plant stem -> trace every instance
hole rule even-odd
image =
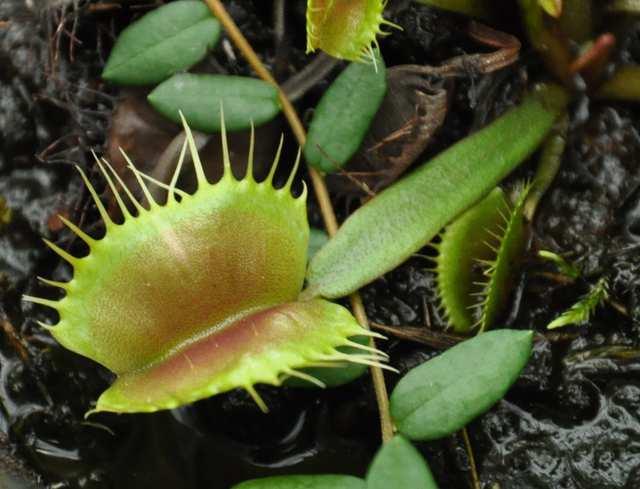
[[[467,454],[469,461],[470,470],[471,476],[471,481],[473,489],[481,489],[481,485],[478,474],[474,456],[468,432],[465,426],[461,431],[462,436]]]
[[[607,9],[612,12],[635,13],[640,13],[640,0],[614,0],[611,4],[607,5]]]
[[[249,43],[219,0],[205,0],[206,4],[221,23],[233,42],[259,77],[277,89],[283,112],[300,146],[304,146],[306,139],[306,133],[302,123],[295,109],[275,79],[262,63]],[[382,370],[378,367],[371,367],[371,374],[379,410],[382,438],[385,443],[393,437],[393,425],[390,417],[387,391]],[[327,231],[330,236],[334,236],[338,229],[338,225],[325,183],[322,175],[312,167],[308,166],[308,171]],[[355,316],[362,326],[369,329],[369,325],[364,307],[359,294],[355,293],[350,297]],[[371,338],[371,345],[375,346],[373,338]]]
[[[287,95],[290,101],[294,102],[306,94],[306,92],[330,73],[341,61],[331,57],[325,53],[321,52],[308,64],[301,70],[283,83],[282,88]]]
[[[594,94],[599,99],[603,99],[618,100],[634,102],[640,101],[640,67],[636,65],[629,65],[619,68],[613,76],[608,80],[604,82]]]
[[[524,206],[524,214],[530,222],[532,221],[536,210],[542,198],[553,182],[560,168],[566,144],[567,133],[569,126],[569,119],[567,113],[556,122],[550,134],[544,142],[542,151],[532,186]]]

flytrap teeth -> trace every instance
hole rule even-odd
[[[455,330],[464,333],[476,328],[483,330],[493,323],[504,306],[507,284],[513,272],[506,267],[514,268],[526,245],[526,232],[523,222],[523,211],[524,203],[529,187],[523,187],[515,204],[511,205],[500,188],[496,189],[448,226],[442,234],[437,259],[437,281],[440,300]],[[476,319],[479,310],[480,322]],[[481,270],[474,271],[479,265]]]

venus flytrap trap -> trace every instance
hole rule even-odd
[[[494,189],[489,195],[458,218],[443,231],[440,243],[433,245],[439,253],[435,259],[439,295],[445,317],[457,333],[469,333],[474,327],[482,331],[492,326],[508,300],[513,276],[527,243],[527,233],[523,211],[529,187],[517,189],[516,202],[512,204],[501,188]]]
[[[377,36],[387,34],[381,29],[385,25],[396,28],[400,27],[383,18],[383,12],[386,5],[386,0],[355,0],[351,1],[337,0],[307,0],[307,53],[320,49],[334,57],[354,61],[369,61],[376,65],[376,53],[378,45]]]
[[[171,182],[167,186],[150,178],[130,165],[149,204],[143,208],[107,161],[96,161],[125,218],[121,225],[113,222],[85,173],[80,172],[107,227],[102,239],[93,238],[64,218],[60,218],[91,249],[86,257],[76,258],[47,240],[47,245],[74,267],[73,280],[63,283],[43,279],[43,283],[63,289],[66,294],[59,302],[25,295],[24,300],[54,308],[59,314],[59,322],[53,326],[42,324],[63,346],[96,361],[117,374],[117,381],[101,395],[92,411],[147,412],[168,409],[236,388],[245,388],[263,410],[267,409],[254,387],[258,383],[280,385],[287,376],[322,385],[321,381],[300,370],[306,367],[334,367],[350,362],[366,365],[380,365],[386,355],[349,338],[377,335],[361,327],[346,308],[321,299],[298,301],[306,267],[309,230],[306,215],[306,189],[296,198],[290,193],[296,167],[283,187],[275,189],[272,182],[280,151],[265,182],[254,181],[251,149],[245,177],[237,181],[232,174],[224,124],[221,120],[224,169],[223,179],[213,184],[207,181],[189,126],[184,122],[187,138]],[[185,193],[176,186],[188,145],[199,187],[194,194]],[[144,181],[148,179],[168,190],[164,206],[154,201]],[[120,192],[125,194],[137,213],[132,215]],[[349,353],[338,350],[344,345],[353,348]]]
[[[569,102],[567,92],[555,85],[540,85],[518,105],[483,129],[459,142],[368,202],[349,217],[333,239],[310,248],[305,192],[294,198],[291,189],[298,161],[282,189],[272,185],[281,146],[266,180],[258,183],[253,176],[253,135],[245,177],[237,179],[232,172],[225,130],[239,130],[271,120],[288,102],[270,82],[241,77],[179,73],[198,63],[219,38],[219,25],[199,1],[181,0],[156,9],[122,32],[105,70],[104,79],[122,84],[159,84],[147,98],[153,107],[170,120],[182,122],[187,136],[170,183],[159,182],[130,165],[148,205],[141,204],[106,160],[96,162],[123,216],[123,223],[114,223],[86,175],[80,173],[106,226],[106,236],[96,239],[63,218],[63,222],[90,247],[88,256],[76,257],[48,242],[49,246],[74,267],[71,282],[41,281],[66,292],[59,301],[27,296],[25,300],[57,309],[60,321],[55,325],[41,324],[64,346],[109,368],[118,378],[100,397],[93,411],[146,412],[169,409],[236,388],[244,388],[262,409],[267,410],[254,385],[263,384],[309,387],[341,385],[361,376],[369,365],[394,370],[384,363],[388,357],[368,343],[376,334],[362,327],[347,309],[326,300],[345,296],[397,266],[447,226],[440,246],[439,285],[455,329],[464,332],[491,327],[505,302],[510,278],[526,241],[523,207],[527,190],[508,203],[496,184],[535,150]],[[336,475],[274,477],[241,483],[236,489],[381,489],[391,487],[435,489],[437,484],[423,458],[405,438],[427,441],[452,434],[496,403],[520,374],[531,353],[531,331],[492,331],[465,341],[412,370],[402,378],[391,396],[391,414],[400,433],[379,450],[365,479]],[[333,83],[316,109],[304,153],[310,165],[327,172],[340,169],[358,149],[386,92],[386,68],[376,45],[384,24],[382,0],[309,0],[307,14],[308,46],[344,59],[373,62],[351,64]],[[206,178],[189,125],[205,132],[222,132],[224,176],[213,185]],[[197,190],[192,195],[176,187],[188,150],[197,179]],[[472,268],[480,262],[484,276],[478,296],[473,296]],[[147,181],[167,191],[166,203],[156,202],[147,187]],[[216,121],[211,116],[223,102],[229,116]],[[466,9],[473,2],[459,2]]]

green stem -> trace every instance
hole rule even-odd
[[[636,14],[640,13],[640,0],[614,0],[607,6],[607,10],[618,13],[631,13]]]
[[[521,14],[529,40],[533,46],[540,55],[550,71],[567,86],[570,86],[572,82],[569,68],[571,63],[572,58],[567,41],[558,36],[554,29],[550,28],[547,23],[544,12],[537,0],[519,0]]]
[[[566,144],[566,135],[568,130],[569,122],[568,116],[566,114],[559,119],[544,143],[536,174],[524,208],[524,214],[530,222],[533,218],[537,207],[543,196],[551,185],[557,174],[561,165],[562,159]]]
[[[632,65],[622,67],[608,80],[604,82],[596,92],[595,95],[598,98],[638,102],[640,101],[640,66]]]

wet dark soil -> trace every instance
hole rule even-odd
[[[81,0],[54,7],[38,1],[2,0],[0,8],[0,58],[0,193],[13,211],[13,219],[0,236],[0,486],[68,488],[226,488],[238,481],[260,476],[291,473],[350,473],[362,476],[380,441],[371,381],[365,377],[345,387],[322,391],[263,388],[261,392],[272,412],[266,418],[243,391],[232,392],[176,410],[148,415],[98,415],[85,422],[83,414],[111,380],[109,372],[59,346],[35,321],[56,321],[47,309],[20,303],[21,293],[52,294],[35,283],[36,275],[64,279],[71,272],[40,243],[43,235],[72,250],[79,249],[54,216],[60,212],[91,229],[97,219],[73,169],[73,163],[91,169],[89,149],[103,150],[121,92],[100,82],[100,70],[117,33],[153,2],[105,2]],[[619,103],[595,102],[583,96],[572,107],[567,149],[560,173],[536,217],[532,249],[503,322],[506,326],[540,331],[602,276],[609,279],[612,303],[599,309],[588,324],[552,338],[539,337],[530,364],[503,401],[468,427],[483,486],[505,489],[637,489],[640,485],[640,108]],[[447,119],[418,161],[423,161],[515,104],[527,86],[546,75],[535,55],[525,46],[520,62],[494,74],[461,78],[450,89]],[[401,1],[391,3],[391,19],[404,27],[381,44],[388,65],[415,63],[439,64],[452,57],[480,49],[465,35],[465,19]],[[367,313],[373,321],[387,325],[443,328],[430,264],[418,255],[363,290]],[[274,44],[270,2],[231,0],[229,10],[262,56],[284,80],[304,66],[304,1],[289,2],[286,44]],[[442,489],[469,487],[469,462],[461,437],[420,444]],[[403,372],[437,354],[438,350],[419,343],[391,338],[386,345],[393,365]],[[553,279],[553,268],[534,259],[537,249],[548,249],[567,256],[584,270],[581,278],[570,283]],[[638,61],[640,50],[640,20],[619,33],[620,59]],[[216,48],[213,64],[231,73],[250,74],[241,57],[228,46]],[[298,103],[299,112],[307,115],[335,73],[317,83]],[[342,219],[356,205],[358,198],[336,194],[334,203]],[[522,38],[510,13],[505,11],[502,28]],[[511,180],[532,177],[533,161],[524,165]],[[310,221],[319,228],[322,224],[314,200],[310,201]],[[399,377],[390,374],[390,387]]]

